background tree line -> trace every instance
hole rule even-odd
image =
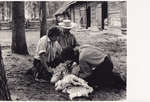
[[[25,1],[24,3],[25,13],[25,17],[26,19],[30,19],[34,20],[35,19],[39,19],[40,5],[40,1]],[[0,20],[3,21],[11,20],[12,18],[11,19],[12,13],[12,9],[11,9],[12,7],[11,3],[13,2],[7,1],[1,1],[0,4]],[[56,1],[46,1],[46,5],[47,9],[46,7],[47,18],[52,18],[54,13],[57,11],[64,2],[65,1],[58,1],[60,2]]]

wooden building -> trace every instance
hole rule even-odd
[[[58,21],[58,22],[62,20],[63,19],[69,19],[76,23],[81,28],[87,28],[85,29],[93,28],[104,29],[105,26],[112,27],[114,27],[121,28],[123,24],[123,26],[126,27],[126,1],[72,1],[64,3],[64,4],[54,15]]]
[[[127,10],[126,9],[127,5],[125,1],[109,1],[108,4],[108,13],[109,17],[108,15],[109,19],[109,26],[112,27],[126,27],[127,25],[126,26],[127,20]]]

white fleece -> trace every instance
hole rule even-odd
[[[67,74],[69,75],[65,75],[62,80],[57,81],[55,84],[55,89],[61,91],[65,93],[68,93],[69,94],[69,98],[72,100],[73,98],[78,97],[84,96],[88,97],[89,93],[92,93],[93,92],[93,88],[89,86],[88,86],[87,82],[80,78],[72,74]]]

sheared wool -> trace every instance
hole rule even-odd
[[[55,89],[61,91],[65,93],[68,93],[69,95],[69,97],[71,100],[76,97],[86,96],[87,97],[90,95],[88,94],[93,92],[93,88],[89,86],[88,86],[87,82],[80,78],[72,74],[67,74],[69,75],[65,75],[62,80],[57,81],[55,84]]]
[[[51,83],[54,83],[63,78],[63,76],[69,73],[75,74],[75,76],[77,72],[78,74],[79,68],[79,64],[78,66],[75,62],[71,65],[73,66],[69,66],[72,64],[71,63],[70,61],[66,61],[65,63],[61,63],[54,69],[53,70],[53,75],[51,79]],[[69,72],[69,68],[71,71],[72,72]]]
[[[54,73],[51,79],[51,82],[54,83],[55,83],[55,90],[60,91],[62,91],[64,93],[68,93],[69,95],[69,97],[71,100],[76,97],[80,97],[83,96],[87,97],[90,95],[88,94],[93,92],[93,88],[87,85],[89,84],[84,80],[80,78],[75,75],[74,74],[79,70],[78,68],[79,66],[75,65],[77,64],[74,64],[70,67],[72,67],[72,69],[74,68],[74,70],[72,70],[72,71],[73,74],[69,73],[68,69],[69,69],[67,65],[68,65],[68,62],[64,63],[59,64],[56,68],[55,67]]]
[[[76,97],[80,97],[83,96],[88,97],[90,95],[88,94],[92,92],[92,89],[88,89],[84,87],[72,87],[67,89],[67,93],[69,93],[69,96],[71,100]]]
[[[68,73],[67,67],[65,66],[67,66],[66,63],[60,63],[53,71],[53,75],[51,79],[51,83],[54,83],[63,78],[63,75],[66,73]]]

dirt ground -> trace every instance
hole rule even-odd
[[[27,31],[26,33],[26,37],[28,49],[30,55],[24,56],[25,55],[12,54],[11,51],[10,47],[11,43],[11,31],[0,31],[0,43],[2,46],[3,59],[4,61],[7,78],[8,82],[8,86],[13,100],[28,101],[64,101],[69,100],[67,96],[59,92],[55,91],[54,87],[55,86],[49,83],[42,83],[34,82],[34,80],[25,75],[26,71],[32,67],[32,65],[33,57],[36,45],[39,39],[39,31]],[[104,49],[106,53],[110,54],[112,58],[112,60],[114,64],[114,72],[118,72],[123,76],[126,78],[126,69],[127,71],[126,62],[127,53],[126,46],[126,35],[117,34],[111,31],[100,32],[96,32],[86,31],[82,30],[84,31],[73,31],[76,37],[78,42],[81,44],[85,43],[89,43],[97,46]],[[126,98],[126,90],[121,90],[113,89],[109,90],[105,89],[101,89],[92,94],[92,101],[112,100],[125,100]],[[80,98],[79,100],[87,100],[89,99],[84,99]]]

